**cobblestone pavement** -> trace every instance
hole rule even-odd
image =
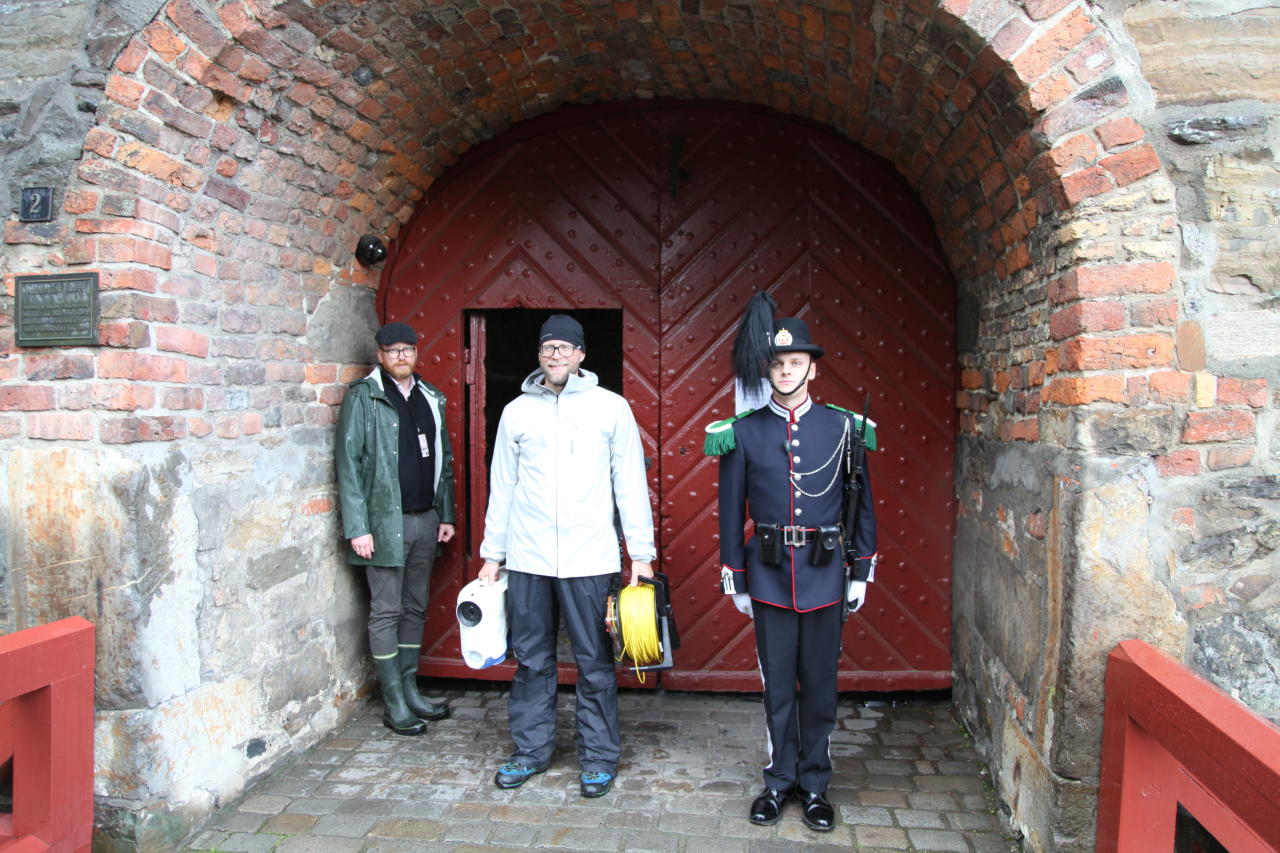
[[[375,701],[342,730],[255,784],[242,798],[215,813],[186,850],[292,853],[401,853],[533,849],[699,853],[796,850],[951,851],[958,853],[1009,853],[1018,847],[1002,832],[988,778],[947,700],[892,702],[844,695],[831,750],[836,769],[829,792],[841,822],[831,833],[816,833],[803,826],[797,804],[789,803],[780,822],[772,827],[755,827],[745,818],[750,801],[761,788],[763,718],[758,695],[622,691],[620,698],[623,755],[614,789],[602,799],[580,798],[573,731],[573,689],[560,689],[558,749],[550,769],[514,791],[497,790],[491,778],[512,747],[507,731],[505,686],[454,681],[446,691],[454,713],[420,737],[396,737],[380,724],[381,704]]]

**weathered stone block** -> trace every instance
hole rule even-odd
[[[1071,652],[1064,656],[1055,696],[1055,722],[1050,765],[1057,774],[1079,779],[1097,778],[1102,726],[1103,684],[1106,657],[1118,641],[1136,636],[1175,655],[1182,655],[1188,630],[1180,610],[1158,571],[1152,552],[1152,540],[1161,541],[1161,521],[1152,512],[1143,474],[1138,468],[1116,468],[1110,460],[1094,459],[1083,470],[1085,485],[1074,527],[1072,550],[1079,561],[1068,566],[1062,645]]]
[[[317,306],[307,325],[306,337],[317,362],[356,364],[371,364],[376,361],[376,349],[372,338],[379,325],[374,308],[374,292],[364,287],[334,287]]]
[[[1154,0],[1146,0],[1127,9],[1123,21],[1142,58],[1143,74],[1153,87],[1160,104],[1218,103],[1235,100],[1280,100],[1280,69],[1275,60],[1275,46],[1280,39],[1280,9],[1261,7],[1235,11],[1207,3],[1202,6],[1171,5]]]
[[[9,529],[13,531],[13,568],[19,628],[79,614],[98,625],[96,698],[99,708],[137,707],[168,699],[198,682],[194,611],[201,596],[202,579],[193,562],[195,527],[191,506],[180,493],[181,459],[171,454],[148,466],[110,451],[14,448],[8,457]]]
[[[1273,674],[1280,668],[1280,616],[1273,603],[1271,607],[1259,608],[1254,602],[1254,609],[1243,613],[1225,613],[1219,618],[1196,622],[1192,652],[1192,664],[1207,675],[1213,682],[1260,714],[1274,721],[1280,720],[1280,685]]]
[[[1148,456],[1167,452],[1177,440],[1180,424],[1177,414],[1169,410],[1158,409],[1118,410],[1091,412],[1086,425],[1085,438],[1088,447],[1105,454]]]

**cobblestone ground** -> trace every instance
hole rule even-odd
[[[381,704],[373,703],[341,731],[262,780],[238,800],[215,814],[186,850],[292,853],[425,853],[491,850],[666,851],[681,853],[800,850],[951,851],[958,853],[1009,853],[1019,848],[1002,831],[988,779],[947,700],[892,702],[844,696],[831,748],[836,770],[829,793],[841,823],[830,833],[815,833],[803,826],[796,803],[788,804],[783,820],[771,827],[755,827],[745,818],[749,803],[761,787],[763,720],[758,695],[624,691],[620,697],[623,755],[613,792],[595,801],[579,797],[573,733],[572,688],[560,692],[558,751],[550,769],[515,790],[501,791],[491,778],[512,747],[506,728],[505,686],[465,684],[445,690],[454,713],[419,738],[396,737],[380,724]]]

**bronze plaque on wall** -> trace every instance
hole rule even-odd
[[[98,295],[99,273],[76,274],[16,276],[16,345],[26,347],[96,345],[98,341]]]

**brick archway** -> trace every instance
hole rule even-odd
[[[9,224],[5,237],[28,267],[99,270],[110,297],[99,355],[26,356],[29,384],[4,394],[5,407],[36,414],[0,421],[0,437],[104,443],[282,441],[297,427],[327,427],[355,367],[325,347],[316,308],[375,288],[377,276],[351,258],[358,236],[371,231],[392,239],[459,155],[521,121],[568,103],[659,97],[747,102],[823,123],[895,165],[929,210],[961,292],[959,418],[975,469],[1004,472],[1000,459],[1060,473],[1042,508],[1016,517],[978,485],[960,502],[984,529],[957,540],[957,587],[994,562],[1046,580],[1033,624],[1040,664],[987,663],[994,641],[969,630],[957,647],[970,689],[1010,707],[1011,735],[993,736],[1003,772],[1032,756],[1049,791],[1056,775],[1089,776],[1090,764],[1050,754],[1056,743],[1088,743],[1095,720],[1054,717],[1065,701],[1090,700],[1088,644],[1064,651],[1064,636],[1085,636],[1091,616],[1071,620],[1067,578],[1081,558],[1070,548],[1072,464],[1102,430],[1125,431],[1124,408],[1154,396],[1184,402],[1191,393],[1185,364],[1175,369],[1174,212],[1158,159],[1135,121],[1114,46],[1083,2],[998,0],[756,5],[693,1],[433,5],[331,0],[172,0],[119,53],[57,230]],[[1206,419],[1172,445],[1131,447],[1173,471],[1199,464],[1194,443],[1240,426]],[[301,516],[333,519],[332,501],[318,489],[298,503]],[[42,380],[91,379],[82,395],[56,396]],[[1014,803],[1021,821],[1040,808],[1052,815],[1057,805]],[[976,604],[966,599],[955,609],[977,623]]]
[[[160,271],[183,265],[216,277],[221,260],[247,253],[286,267],[286,289],[373,282],[350,255],[357,237],[369,229],[393,238],[439,174],[469,148],[521,120],[565,103],[653,96],[738,100],[821,121],[896,165],[931,212],[983,344],[963,359],[963,431],[1000,440],[1037,440],[1039,406],[1123,401],[1114,379],[1083,375],[1098,368],[1074,352],[1054,360],[1050,340],[1116,324],[1086,307],[1094,298],[1167,291],[1173,284],[1168,198],[1144,198],[1145,234],[1115,233],[1077,254],[1071,223],[1088,219],[1161,165],[1128,111],[1129,99],[1109,42],[1082,5],[1059,0],[1021,5],[960,0],[934,5],[879,3],[857,10],[796,4],[768,14],[747,6],[660,3],[564,8],[546,2],[521,11],[464,6],[425,8],[405,19],[382,4],[218,2],[216,19],[191,0],[175,0],[127,44],[117,61],[67,209],[83,218],[66,252],[67,263],[100,265],[126,289],[145,289]],[[1051,331],[1045,311],[1018,309],[989,293],[1028,289],[1064,310]],[[139,197],[142,208],[119,212],[103,200],[120,195]],[[112,272],[120,264],[141,264],[142,272]],[[228,246],[232,235],[255,248]]]

